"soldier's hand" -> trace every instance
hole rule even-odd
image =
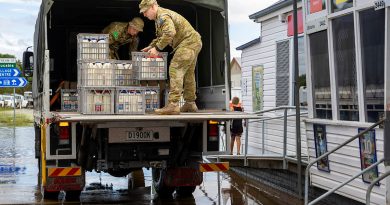
[[[149,46],[147,47],[142,49],[141,51],[143,52],[147,52],[153,47]]]
[[[151,56],[159,56],[159,52],[157,51],[155,47],[151,48],[148,52]]]

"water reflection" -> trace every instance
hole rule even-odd
[[[38,170],[34,150],[34,127],[27,127],[23,128],[16,128],[14,137],[12,128],[0,128],[0,204],[23,204],[40,203],[45,204],[63,202],[75,204],[82,203],[123,203],[157,205],[164,204],[211,205],[221,204],[222,205],[239,205],[248,204],[252,205],[261,204],[281,204],[286,205],[301,204],[301,202],[285,194],[275,191],[264,185],[259,184],[248,178],[239,176],[233,172],[221,173],[204,173],[204,180],[202,184],[198,186],[191,197],[182,197],[175,195],[168,199],[153,198],[150,187],[152,182],[151,170],[144,169],[145,181],[145,187],[132,190],[128,192],[127,187],[127,178],[123,177],[119,178],[113,177],[106,173],[86,172],[86,191],[83,191],[80,201],[66,201],[65,192],[60,193],[58,200],[43,200],[40,194],[40,188],[37,187],[37,178]],[[91,189],[94,187],[104,186],[104,189]]]

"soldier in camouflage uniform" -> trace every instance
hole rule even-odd
[[[113,22],[103,29],[102,33],[109,34],[109,36],[110,58],[119,60],[118,51],[119,47],[128,43],[129,43],[129,56],[131,60],[131,51],[137,51],[138,46],[139,42],[138,33],[143,31],[144,23],[142,19],[138,17],[134,17],[131,22]]]
[[[169,67],[170,83],[169,103],[164,108],[154,111],[158,114],[180,114],[180,112],[196,112],[198,109],[195,103],[196,97],[195,73],[194,73],[198,55],[202,47],[201,35],[196,31],[186,19],[176,12],[160,7],[155,0],[142,0],[139,6],[141,13],[150,20],[155,20],[156,34],[157,38],[152,41],[149,46],[141,51],[148,52],[152,55],[156,55],[168,45],[169,45],[173,48],[174,54]],[[178,104],[182,91],[185,103],[180,109]]]

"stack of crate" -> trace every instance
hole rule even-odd
[[[109,54],[109,35],[105,34],[86,34],[82,33],[77,35],[77,40],[78,44],[77,47],[78,79],[79,101],[79,109],[82,114],[114,114],[114,109],[115,86],[114,83],[114,66],[112,61],[108,60]]]
[[[159,81],[167,79],[167,71],[168,53],[164,52],[160,52],[160,56],[152,56],[148,53],[142,52],[132,52],[132,56],[133,66],[137,73],[138,79],[142,82]],[[151,112],[156,109],[160,108],[160,102],[161,90],[159,86],[146,86],[144,88],[145,92],[146,112]]]
[[[137,52],[132,52],[133,61],[115,60],[108,59],[109,55],[108,34],[80,34],[77,36],[78,42],[78,71],[79,109],[81,113],[86,114],[144,114],[159,108],[160,103],[160,87],[141,86],[141,81],[164,80],[167,78],[167,53],[163,53],[161,57],[150,58],[147,53]]]

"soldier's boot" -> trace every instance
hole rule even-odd
[[[156,109],[155,112],[156,114],[163,115],[175,115],[180,114],[180,109],[178,103],[171,103],[173,102],[170,103],[163,108],[159,109]]]
[[[185,103],[180,109],[181,112],[197,112],[198,110],[198,109],[195,102],[185,102]]]

